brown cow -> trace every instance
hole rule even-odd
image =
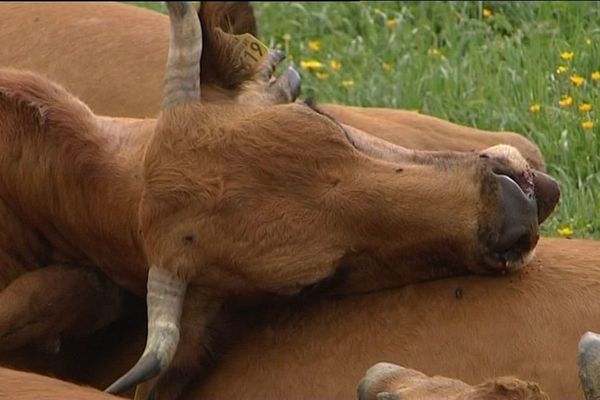
[[[500,377],[475,386],[469,385],[459,380],[438,376],[430,377],[420,372],[393,364],[381,362],[370,368],[358,386],[358,400],[365,400],[548,400],[549,398],[535,383],[523,381],[513,377]]]
[[[541,392],[537,385],[514,378],[500,378],[472,387],[460,381],[441,377],[435,377],[431,378],[419,372],[387,363],[380,363],[369,369],[358,387],[359,400],[524,400],[547,400],[548,396]],[[6,400],[117,400],[118,398],[89,387],[84,387],[32,373],[0,368],[0,398]],[[263,398],[259,394],[255,394],[254,399]]]
[[[243,333],[226,352],[206,383],[197,382],[187,390],[186,399],[206,398],[251,400],[256,398],[319,399],[354,398],[356,384],[369,367],[380,361],[389,361],[433,375],[449,376],[474,385],[506,374],[537,383],[553,399],[574,399],[583,398],[577,371],[577,346],[581,335],[589,330],[600,331],[600,307],[597,301],[600,285],[600,241],[541,238],[538,248],[536,260],[521,272],[501,277],[461,277],[411,285],[403,288],[362,295],[330,298],[289,307],[242,310],[231,319],[240,323],[236,330]],[[99,377],[86,370],[87,382],[101,387],[126,369],[143,343],[143,329],[136,339],[113,343],[115,352],[98,355],[94,362]]]
[[[600,287],[600,242],[596,241],[542,238],[538,246],[536,260],[522,271],[501,277],[466,276],[410,285],[403,288],[358,295],[338,296],[274,307],[270,305],[232,310],[232,316],[223,323],[239,334],[229,339],[218,365],[204,382],[200,375],[187,389],[184,399],[204,398],[252,400],[258,398],[317,399],[350,399],[356,396],[355,386],[369,367],[380,361],[388,361],[432,375],[449,376],[474,385],[506,374],[537,383],[553,399],[583,399],[577,372],[577,345],[583,332],[600,330],[600,307],[597,300]],[[144,346],[145,333],[143,315],[138,315],[137,322],[130,319],[89,340],[88,346],[68,348],[56,357],[72,367],[61,370],[60,376],[102,388],[128,369]],[[49,372],[41,365],[38,370]]]
[[[60,83],[80,98],[97,113],[103,115],[137,117],[153,116],[159,111],[161,100],[161,88],[168,45],[168,19],[165,15],[120,3],[70,3],[56,4],[0,3],[0,65],[37,71]],[[533,168],[544,171],[544,161],[537,147],[522,136],[511,132],[489,132],[462,126],[433,117],[407,111],[376,108],[362,108],[328,104],[321,106],[322,110],[336,118],[341,123],[355,127],[389,141],[412,149],[469,151],[481,150],[499,143],[505,143],[517,147]],[[205,43],[205,56],[202,60],[203,101],[212,102],[223,102],[237,95],[237,91],[249,77],[248,72],[231,74],[241,68],[229,68],[240,57],[235,57],[227,63],[218,64],[219,57],[225,54],[217,51],[228,42],[224,33],[215,34],[212,29],[204,29]],[[216,27],[233,34],[249,33],[256,34],[256,23],[252,8],[244,2],[202,2],[199,14],[205,27]],[[215,36],[219,44],[215,46],[209,38]]]
[[[511,377],[494,378],[482,384],[472,386],[458,380],[439,376],[430,377],[420,372],[389,363],[381,362],[368,369],[358,386],[358,400],[540,400],[550,399],[536,384]],[[4,399],[91,399],[109,399],[114,397],[83,387],[29,373],[0,368],[0,397]],[[600,336],[588,332],[582,338],[579,345],[580,374],[587,400],[597,399],[597,388],[599,375],[597,369],[600,362]]]
[[[132,371],[109,388],[115,393],[161,373],[161,381],[147,385],[164,398],[177,397],[182,383],[200,366],[204,329],[228,298],[252,299],[299,293],[302,289],[339,276],[340,291],[367,290],[468,272],[496,273],[519,269],[529,261],[538,238],[538,222],[547,217],[558,200],[558,186],[542,173],[531,171],[516,149],[501,145],[476,153],[421,153],[406,150],[352,128],[343,128],[335,120],[306,105],[268,106],[271,102],[293,98],[294,73],[285,74],[281,84],[268,85],[269,75],[277,55],[258,71],[257,83],[241,89],[238,104],[220,105],[200,104],[200,57],[202,46],[200,22],[190,5],[169,3],[172,24],[161,116],[157,121],[108,119],[96,116],[82,103],[59,87],[31,74],[5,70],[0,73],[0,128],[2,132],[2,209],[7,218],[11,243],[3,243],[6,254],[24,254],[35,263],[21,269],[69,265],[98,267],[120,286],[142,295],[147,280],[148,338],[146,350]],[[260,82],[267,84],[264,92],[253,96]],[[6,335],[17,335],[10,324],[4,327]],[[22,249],[14,245],[14,238],[26,244]],[[432,205],[423,207],[424,197]]]

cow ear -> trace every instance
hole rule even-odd
[[[218,27],[226,33],[237,35],[240,34],[249,33],[256,36],[257,32],[256,20],[252,6],[249,2],[201,2],[198,13],[202,26],[211,27]]]
[[[235,91],[239,90],[244,83],[252,78],[255,72],[244,65],[240,56],[239,41],[233,36],[248,33],[256,37],[257,32],[256,21],[253,8],[248,2],[202,2],[198,12],[203,32],[203,46],[201,62],[201,81],[203,85],[212,85],[223,89]]]

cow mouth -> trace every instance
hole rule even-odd
[[[521,243],[527,243],[523,245],[518,244],[512,249],[504,253],[494,252],[487,256],[486,255],[485,261],[487,265],[487,271],[493,274],[499,274],[503,275],[515,271],[519,271],[530,263],[533,259],[535,255],[535,248],[540,236],[535,234],[531,239],[527,238],[524,238]]]

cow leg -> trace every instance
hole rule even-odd
[[[0,294],[0,351],[4,352],[32,344],[50,346],[47,350],[57,351],[61,335],[82,335],[93,332],[113,321],[121,314],[124,306],[124,297],[121,291],[93,268],[83,268],[60,265],[54,265],[25,273],[9,284]]]

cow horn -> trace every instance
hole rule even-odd
[[[142,355],[136,364],[128,372],[107,388],[106,392],[113,394],[121,393],[140,383],[152,378],[166,369],[169,365],[175,354],[179,340],[179,323],[187,285],[185,281],[166,270],[152,266],[149,271],[147,283],[147,298],[148,330],[146,346]]]
[[[580,379],[585,396],[587,400],[596,399],[600,397],[600,335],[590,332],[586,332],[581,338],[578,345],[578,357],[579,373]]]
[[[165,75],[162,108],[167,109],[188,102],[200,101],[200,58],[202,51],[202,33],[200,21],[192,5],[187,2],[166,2],[170,20],[170,42]]]

